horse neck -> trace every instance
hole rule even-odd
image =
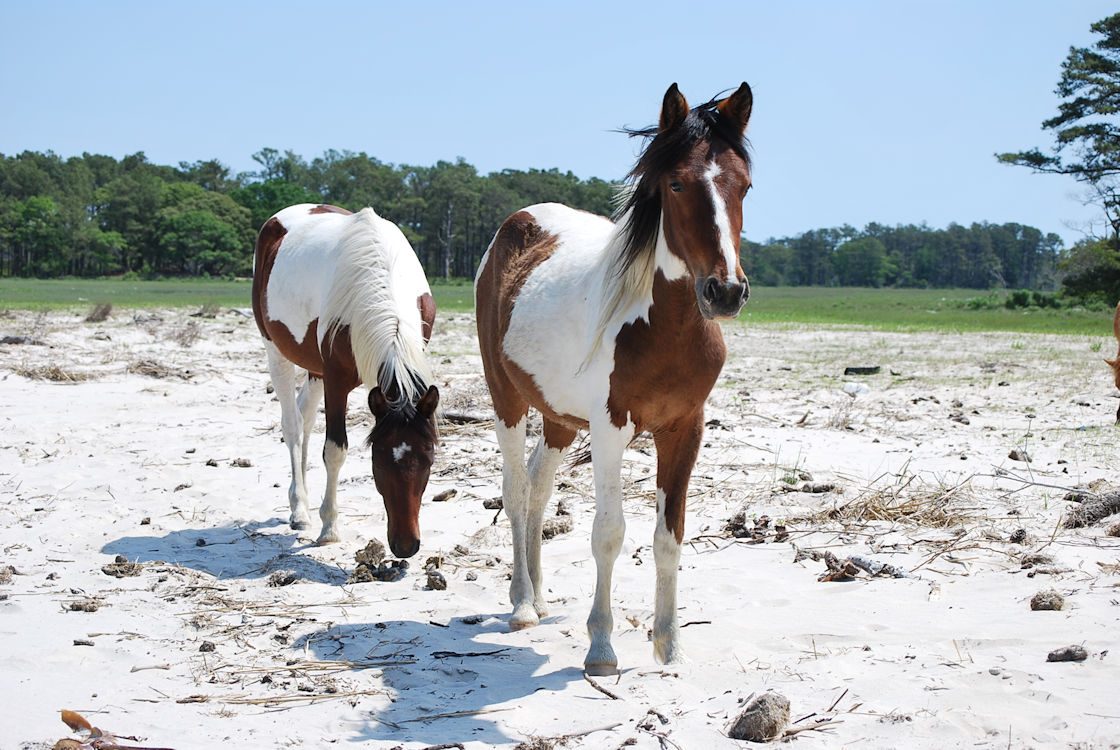
[[[674,319],[702,329],[706,321],[699,315],[687,267],[683,261],[669,250],[661,224],[663,217],[659,219],[659,230],[653,247],[646,248],[631,265],[620,273],[619,260],[625,241],[626,215],[617,220],[617,228],[610,236],[600,263],[593,270],[593,282],[601,291],[600,315],[596,325],[588,359],[597,352],[607,331],[621,319],[648,318],[650,307],[656,303],[665,307],[672,315]]]

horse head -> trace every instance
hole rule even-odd
[[[661,208],[661,229],[669,251],[682,260],[694,282],[698,309],[706,319],[733,318],[738,314],[749,295],[749,283],[739,261],[739,246],[743,220],[742,203],[751,184],[750,162],[743,140],[752,107],[752,92],[745,82],[730,97],[691,109],[675,83],[666,91],[655,137],[637,164],[646,190],[656,190]]]
[[[435,416],[440,394],[435,386],[431,386],[413,403],[407,403],[402,407],[393,405],[378,386],[369,391],[368,403],[376,422],[367,440],[371,450],[372,471],[376,488],[382,496],[388,519],[387,537],[392,553],[401,559],[415,555],[420,545],[419,512],[423,493],[426,489],[438,439]]]

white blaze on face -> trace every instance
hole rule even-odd
[[[726,264],[729,281],[733,276],[738,263],[738,249],[736,245],[736,239],[732,235],[726,204],[715,182],[716,177],[720,175],[722,171],[719,165],[713,162],[709,165],[704,175],[712,201],[719,244]]]
[[[393,452],[394,462],[399,463],[408,452],[412,450],[411,446],[405,442],[403,442],[398,446],[394,447],[392,450]]]

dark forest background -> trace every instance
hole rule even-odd
[[[255,233],[268,217],[285,206],[302,202],[325,202],[356,210],[369,205],[402,228],[431,277],[471,277],[500,222],[512,212],[536,202],[556,201],[604,215],[612,213],[614,184],[597,178],[584,180],[561,170],[504,170],[483,175],[462,159],[426,167],[386,164],[364,153],[329,151],[309,161],[297,154],[265,148],[253,156],[260,170],[236,175],[214,160],[168,166],[150,163],[142,152],[120,159],[90,154],[64,159],[50,152],[0,156],[0,275],[17,277],[182,276],[242,276],[250,274]],[[741,244],[744,269],[757,284],[784,285],[941,287],[1053,289],[1059,278],[1059,264],[1065,256],[1061,238],[1024,225],[983,223],[937,229],[926,226],[885,226],[872,223],[860,230],[849,226],[808,231],[797,236]]]

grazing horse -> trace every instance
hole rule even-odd
[[[1118,351],[1117,357],[1111,360],[1105,359],[1105,361],[1113,370],[1116,387],[1120,390],[1120,351]],[[1114,316],[1113,325],[1114,334],[1120,344],[1120,303],[1118,303]],[[1116,423],[1120,425],[1120,407],[1118,407],[1116,418]]]
[[[368,403],[376,422],[366,442],[372,449],[372,475],[387,510],[389,547],[397,557],[415,555],[420,543],[418,515],[438,439],[434,415],[439,397],[423,352],[437,312],[422,268],[400,228],[366,208],[356,213],[332,206],[303,204],[280,210],[263,225],[257,240],[252,294],[254,315],[267,348],[270,376],[282,408],[281,429],[290,454],[292,477],[289,493],[292,529],[307,529],[310,524],[306,483],[308,442],[320,399],[325,403],[326,433],[323,455],[328,480],[319,514],[323,525],[318,544],[338,542],[336,492],[338,476],[347,451],[346,412],[348,393],[364,382],[369,388]],[[307,371],[307,379],[296,396],[296,366]]]
[[[674,83],[665,94],[657,127],[629,133],[652,138],[630,174],[615,222],[558,204],[533,205],[509,217],[497,232],[476,275],[477,326],[486,379],[495,408],[497,438],[503,457],[503,499],[513,532],[510,630],[536,625],[547,610],[541,586],[540,550],[542,517],[559,464],[579,429],[589,429],[597,508],[590,542],[598,571],[589,622],[590,647],[584,666],[589,675],[616,673],[618,660],[612,647],[611,579],[624,531],[620,474],[623,451],[640,430],[652,432],[657,454],[657,518],[653,546],[657,579],[653,641],[655,656],[662,663],[684,662],[676,610],[677,570],[683,536],[687,488],[704,428],[704,404],[724,363],[726,351],[717,319],[735,318],[750,293],[739,260],[742,202],[752,179],[743,137],[753,104],[751,90],[745,82],[732,96],[691,109]],[[525,468],[526,419],[530,406],[542,413],[543,434]]]

